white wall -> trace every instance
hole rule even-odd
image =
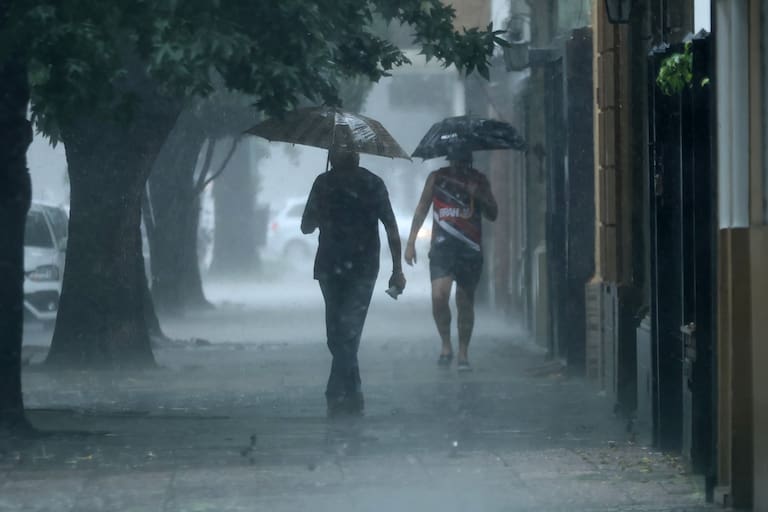
[[[696,33],[703,29],[710,33],[711,29],[711,0],[694,0],[694,33]]]
[[[763,113],[762,117],[763,119],[763,184],[764,188],[763,197],[764,223],[768,225],[768,29],[768,4],[763,1],[761,12],[761,22],[762,32],[761,45],[762,59]]]
[[[61,143],[54,148],[43,136],[36,134],[27,152],[27,163],[31,174],[34,200],[48,202],[56,204],[69,204],[69,189],[66,179],[66,172],[67,168],[64,147]]]
[[[748,43],[747,2],[743,0],[717,0],[715,4],[715,14],[717,21],[716,70],[715,75],[718,81],[716,90],[717,116],[718,180],[718,211],[720,228],[730,228],[747,227],[749,223],[749,201],[748,88],[747,65]]]

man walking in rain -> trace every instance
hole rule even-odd
[[[487,177],[472,167],[472,152],[454,148],[448,155],[450,165],[433,172],[429,175],[415,212],[405,252],[405,260],[410,266],[416,262],[415,240],[431,205],[433,209],[433,222],[431,248],[429,253],[432,294],[433,315],[442,343],[438,364],[445,367],[450,366],[453,358],[453,349],[451,341],[451,315],[449,301],[453,282],[456,282],[456,300],[458,335],[458,351],[457,366],[459,370],[470,370],[468,350],[474,324],[474,296],[482,268],[482,216],[494,222],[499,211]]]
[[[309,234],[319,227],[319,243],[314,266],[314,278],[318,280],[325,301],[326,315],[327,343],[332,356],[332,364],[326,390],[326,396],[329,416],[363,413],[364,404],[358,360],[358,351],[362,332],[379,268],[380,245],[378,227],[379,219],[384,225],[392,258],[392,273],[388,285],[402,292],[406,283],[401,266],[401,245],[397,225],[386,187],[380,178],[366,169],[359,167],[359,153],[340,145],[331,148],[329,155],[331,170],[317,177],[311,190],[302,219],[301,227],[302,233]]]

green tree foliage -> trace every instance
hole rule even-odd
[[[143,278],[140,264],[141,242],[139,235],[140,197],[154,160],[181,112],[198,98],[207,97],[222,83],[222,89],[252,96],[256,110],[275,116],[301,102],[339,103],[340,84],[361,77],[374,82],[408,60],[400,49],[375,33],[375,20],[394,21],[411,27],[415,43],[429,59],[437,59],[464,72],[487,75],[494,46],[505,42],[491,28],[456,31],[453,26],[454,10],[437,0],[288,0],[255,2],[243,0],[18,0],[11,3],[6,27],[0,35],[0,60],[5,60],[8,47],[23,53],[29,72],[33,116],[38,128],[54,141],[65,141],[72,192],[70,239],[60,312],[49,358],[81,365],[144,365],[152,360],[137,287]]]
[[[682,53],[674,53],[664,59],[656,79],[656,82],[663,94],[670,96],[681,93],[687,87],[693,87],[693,60],[692,41],[686,42]],[[699,85],[702,88],[710,84],[710,78],[705,76],[701,78]]]
[[[660,68],[656,81],[657,84],[665,95],[670,96],[681,93],[685,87],[690,86],[693,76],[693,63],[692,46],[691,42],[686,42],[683,53],[675,53],[664,59]]]
[[[226,87],[255,97],[257,108],[273,115],[297,104],[302,98],[337,104],[339,84],[343,79],[363,76],[375,82],[394,67],[408,62],[401,50],[371,30],[380,16],[386,23],[396,20],[412,28],[414,41],[428,59],[435,58],[469,73],[475,70],[486,76],[494,44],[505,44],[496,31],[472,29],[458,33],[453,26],[454,9],[436,0],[332,0],[261,2],[213,0],[143,0],[108,2],[97,0],[32,0],[14,3],[10,18],[17,22],[3,37],[27,42],[35,119],[40,129],[56,140],[60,120],[82,113],[83,106],[105,110],[128,121],[135,96],[127,92],[130,78],[125,61],[128,54],[135,53],[166,95],[185,98],[206,95],[214,90],[214,75],[221,75]]]

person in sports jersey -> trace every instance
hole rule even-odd
[[[433,211],[433,220],[431,246],[429,253],[432,294],[433,315],[442,343],[442,348],[438,361],[439,366],[450,366],[454,354],[451,339],[451,315],[449,302],[452,286],[456,281],[456,296],[458,339],[458,353],[457,364],[459,370],[469,370],[468,349],[474,324],[474,297],[483,264],[482,241],[482,219],[495,220],[498,214],[498,207],[487,178],[472,166],[472,153],[458,149],[450,152],[448,156],[450,165],[432,172],[428,177],[414,215],[404,258],[409,265],[416,263],[415,239],[431,207]]]

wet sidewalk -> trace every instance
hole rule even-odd
[[[161,369],[138,375],[52,374],[30,367],[24,378],[31,420],[40,428],[55,434],[33,441],[0,441],[0,511],[29,511],[357,511],[707,511],[700,479],[686,475],[677,459],[633,444],[624,424],[611,415],[612,404],[584,382],[564,376],[517,329],[482,313],[471,353],[474,372],[461,373],[436,367],[437,346],[427,302],[414,297],[397,302],[376,298],[362,343],[361,362],[367,408],[365,418],[327,421],[322,391],[330,360],[322,340],[322,310],[312,301],[269,311],[257,307],[226,305],[212,313],[165,324],[172,335],[189,338],[195,333],[211,342],[193,340],[161,347],[156,352]]]

